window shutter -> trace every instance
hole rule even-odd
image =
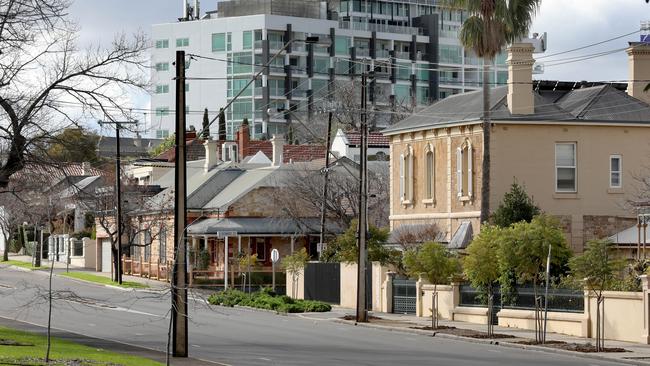
[[[462,163],[463,157],[462,150],[459,146],[457,149],[457,192],[458,190],[457,196],[461,198],[463,194],[462,189]]]
[[[407,200],[412,201],[413,199],[413,183],[414,179],[413,178],[414,174],[413,169],[413,155],[409,153],[408,160],[408,173],[407,182],[408,186],[407,191],[408,193]]]
[[[468,178],[467,176],[468,184],[468,193],[467,193],[470,198],[473,196],[473,172],[472,174],[473,168],[473,149],[471,145],[469,145],[467,149],[467,154],[468,174]]]
[[[400,169],[399,190],[400,202],[404,201],[404,189],[405,187],[404,182],[405,164],[404,159],[404,155],[400,155],[400,161],[399,159]]]

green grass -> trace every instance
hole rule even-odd
[[[149,366],[159,366],[163,364],[148,359],[110,352],[106,350],[94,348],[63,340],[52,338],[52,343],[50,356],[52,360],[50,365],[63,365],[72,363],[71,360],[80,360],[74,364],[98,366],[97,365]],[[8,343],[5,341],[13,341],[24,345],[19,346],[0,345],[0,365],[45,365],[44,360],[47,347],[47,338],[43,336],[7,328],[0,326],[0,343]]]
[[[122,285],[117,284],[107,277],[96,275],[91,274],[86,272],[63,272],[58,275],[82,280],[99,284],[110,285],[122,287],[127,288],[148,288],[149,286],[140,283],[127,281],[123,281]]]
[[[19,267],[27,269],[34,270],[46,269],[49,267],[44,266],[38,267],[34,267],[30,262],[26,262],[13,260],[8,260],[10,261],[0,261],[0,264],[6,265],[10,265]]]

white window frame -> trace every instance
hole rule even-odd
[[[622,188],[623,173],[622,164],[622,155],[618,154],[612,154],[609,158],[609,187],[614,189],[618,189]],[[614,159],[618,159],[618,171],[613,171],[612,168],[612,160]],[[613,173],[618,173],[619,178],[618,179],[618,185],[613,185],[613,179],[612,181]]]
[[[412,148],[409,144],[401,156],[400,179],[400,185],[401,193],[400,191],[401,203],[404,205],[408,205],[412,204],[413,200],[413,183],[414,179],[413,164],[413,153]]]
[[[158,49],[164,49],[169,48],[169,40],[167,39],[160,39],[155,41],[155,48]]]
[[[460,200],[471,200],[473,197],[473,149],[471,141],[467,138],[462,145],[457,148],[457,195]],[[467,193],[463,189],[463,178],[466,169],[467,171]]]
[[[578,183],[577,158],[577,142],[556,142],[554,146],[555,149],[554,154],[555,178],[555,192],[560,194],[565,193],[577,193]],[[574,190],[558,190],[558,169],[563,168],[567,169],[570,168],[574,169]],[[574,166],[561,166],[557,165],[557,154],[558,148],[557,150],[558,145],[573,145],[573,151],[574,157],[573,155]]]
[[[176,38],[176,47],[179,48],[189,47],[189,38],[187,37],[183,37],[181,38]]]

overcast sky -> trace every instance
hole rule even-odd
[[[642,20],[650,20],[650,6],[644,0],[542,0],[542,5],[533,25],[532,32],[548,32],[548,47],[546,55],[551,55],[632,32],[638,29]],[[105,44],[111,41],[115,34],[121,32],[131,33],[140,30],[149,33],[152,24],[176,21],[181,14],[181,0],[76,0],[70,10],[70,14],[81,26],[80,41],[84,44],[101,42]],[[539,59],[547,65],[543,75],[536,75],[535,79],[576,81],[585,80],[593,81],[622,80],[627,79],[627,58],[624,50],[607,56],[558,65],[551,65],[569,58],[627,47],[627,41],[636,41],[640,38],[638,34],[579,51]],[[203,12],[214,9],[216,2],[203,0],[201,5]],[[140,95],[134,103],[140,107],[148,107],[148,98]]]

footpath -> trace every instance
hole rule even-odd
[[[313,313],[298,315],[305,318],[332,321],[346,324],[420,335],[448,338],[477,343],[491,344],[499,346],[534,350],[545,352],[566,354],[576,357],[610,361],[636,365],[650,365],[650,346],[638,343],[605,340],[605,348],[623,348],[628,352],[611,352],[589,353],[572,351],[536,345],[531,345],[516,343],[522,341],[535,339],[535,331],[506,327],[494,326],[494,333],[498,336],[502,334],[510,338],[500,337],[491,339],[475,338],[447,333],[443,330],[436,332],[429,330],[416,329],[431,326],[431,317],[417,317],[413,315],[369,312],[370,323],[357,323],[353,320],[343,320],[353,318],[355,314],[355,309],[336,307],[328,313]],[[465,330],[469,333],[486,332],[486,325],[458,321],[440,320],[438,325],[442,328],[447,327]],[[556,341],[582,345],[588,343],[595,344],[595,339],[589,339],[554,333],[547,333],[547,341]],[[461,330],[454,333],[463,333]]]

